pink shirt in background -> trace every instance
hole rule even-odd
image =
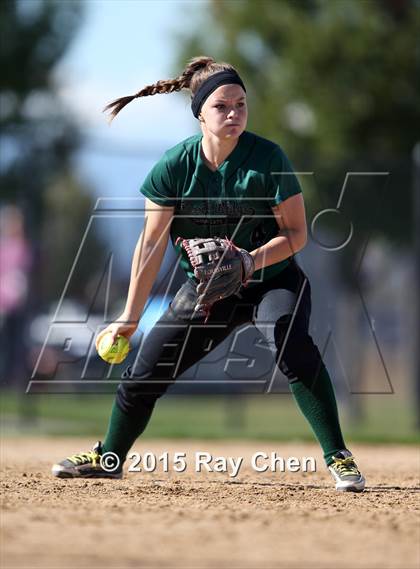
[[[5,315],[13,311],[21,306],[27,297],[28,289],[28,273],[31,262],[31,257],[30,248],[26,240],[21,237],[14,236],[12,237],[0,237],[0,315]]]

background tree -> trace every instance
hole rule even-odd
[[[309,221],[322,209],[335,207],[347,172],[389,172],[389,176],[352,177],[341,208],[342,216],[326,215],[323,219],[323,229],[332,232],[333,246],[346,234],[349,220],[354,224],[354,236],[340,254],[342,284],[347,290],[350,307],[360,288],[359,264],[369,238],[383,240],[396,249],[411,246],[413,233],[412,150],[419,139],[420,109],[417,96],[420,91],[420,59],[418,45],[420,34],[420,3],[415,0],[340,1],[328,0],[271,0],[251,1],[213,0],[193,32],[178,38],[181,47],[176,67],[180,67],[192,56],[204,53],[237,66],[246,83],[251,112],[248,129],[283,144],[297,171],[314,171],[313,180],[303,179]],[[201,33],[204,28],[212,33]]]
[[[1,144],[2,152],[0,176],[1,202],[18,204],[24,210],[28,234],[34,248],[36,269],[33,273],[32,299],[48,301],[57,297],[62,292],[54,287],[63,271],[68,271],[75,251],[75,240],[80,242],[92,205],[89,195],[71,173],[70,158],[81,142],[81,135],[74,120],[57,95],[52,73],[70,45],[83,18],[83,3],[76,1],[66,2],[47,0],[32,2],[13,0],[3,0],[0,4],[1,73],[0,82],[1,121]],[[101,259],[99,254],[92,256],[92,265],[77,273],[80,279],[79,294],[83,296],[83,283]],[[51,197],[51,188],[60,189],[55,197]]]
[[[208,53],[237,65],[246,81],[250,106],[255,111],[250,115],[249,128],[288,146],[287,150],[300,170],[313,170],[320,192],[309,194],[317,207],[335,206],[346,171],[391,171],[389,182],[392,190],[381,195],[391,201],[383,204],[380,217],[372,216],[372,211],[378,211],[378,192],[372,191],[372,184],[361,184],[363,203],[359,191],[353,192],[355,199],[347,202],[347,214],[357,221],[361,231],[368,230],[395,243],[407,242],[411,237],[412,193],[410,183],[410,165],[412,149],[419,138],[420,108],[417,97],[420,90],[420,59],[418,51],[418,38],[420,34],[420,3],[412,0],[395,0],[366,2],[311,0],[290,1],[279,0],[247,1],[213,0],[203,22],[207,29],[214,29],[213,34],[202,34],[198,31],[184,38],[177,65],[182,65],[186,59],[199,53]]]

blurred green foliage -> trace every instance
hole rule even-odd
[[[289,155],[298,171],[314,171],[314,183],[304,181],[306,201],[310,219],[320,208],[335,208],[346,172],[390,172],[389,180],[368,178],[354,180],[346,194],[343,206],[345,215],[353,221],[358,239],[353,239],[347,250],[348,263],[362,247],[361,243],[367,235],[380,236],[397,245],[410,241],[412,228],[411,151],[419,139],[420,109],[420,3],[415,0],[356,1],[352,0],[212,0],[210,10],[202,11],[195,25],[178,38],[180,46],[176,67],[181,69],[189,58],[202,54],[233,63],[245,81],[250,112],[248,129],[279,143]]]
[[[93,207],[92,196],[78,182],[69,169],[66,169],[50,183],[45,192],[44,198],[45,208],[48,213],[48,220],[43,225],[41,240],[43,245],[42,252],[43,269],[40,280],[43,297],[49,299],[56,299],[58,294],[62,292],[75,259],[79,251],[86,228],[90,228],[83,242],[83,251],[77,260],[77,269],[73,275],[68,289],[67,296],[91,303],[99,279],[105,266],[105,260],[104,249],[90,224]]]
[[[21,202],[30,206],[34,225],[38,226],[45,212],[44,191],[51,179],[68,161],[70,154],[79,145],[79,134],[74,124],[68,117],[54,90],[51,74],[68,47],[81,20],[81,5],[76,2],[20,2],[16,0],[4,0],[0,4],[1,69],[0,93],[2,106],[1,121],[3,157],[1,176],[2,198]]]
[[[314,441],[314,437],[306,421],[300,413],[291,397],[286,394],[259,396],[168,396],[160,401],[155,410],[151,421],[144,435],[144,439],[155,438],[225,439],[289,441],[297,440]],[[17,397],[9,392],[3,392],[0,405],[3,435],[89,436],[94,439],[103,437],[113,400],[112,395],[51,395],[29,394]],[[396,397],[370,395],[364,397],[365,419],[359,422],[353,421],[350,415],[343,414],[342,422],[346,440],[362,442],[400,443],[418,443],[420,439],[415,427],[414,412],[407,409],[407,404]],[[22,415],[21,406],[26,403],[32,410],[32,420],[30,414]],[[392,427],[388,420],[392,415]]]
[[[58,96],[53,73],[72,41],[83,19],[84,7],[83,2],[43,0],[38,1],[2,0],[0,6],[1,69],[0,86],[1,120],[1,142],[2,151],[0,175],[1,203],[14,203],[20,206],[25,215],[27,232],[35,254],[35,260],[31,288],[34,302],[49,301],[58,297],[62,293],[63,276],[68,274],[94,205],[88,193],[72,173],[71,156],[81,143],[81,135],[75,120]],[[89,264],[77,271],[78,286],[73,287],[83,297],[85,283],[101,261],[100,247],[96,246]]]

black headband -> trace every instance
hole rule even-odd
[[[197,119],[203,104],[213,91],[217,89],[219,86],[227,84],[238,84],[246,91],[244,84],[238,74],[234,71],[225,70],[213,74],[204,81],[200,86],[192,99],[191,106],[193,114]]]

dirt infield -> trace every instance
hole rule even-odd
[[[149,567],[326,568],[416,568],[420,567],[419,464],[419,452],[415,447],[377,446],[357,446],[352,448],[368,480],[368,489],[362,494],[343,494],[334,492],[330,475],[325,469],[317,446],[297,444],[253,443],[193,441],[142,441],[133,449],[141,453],[151,451],[157,456],[167,451],[171,460],[174,452],[186,452],[187,469],[183,473],[164,472],[161,462],[154,473],[128,473],[123,480],[59,480],[50,476],[51,463],[77,451],[90,449],[91,441],[76,439],[2,439],[2,567],[49,568]],[[251,456],[259,451],[269,454],[274,451],[281,457],[315,457],[318,472],[257,472],[251,466]],[[206,451],[216,456],[245,458],[235,479],[227,473],[195,472],[196,451]],[[259,458],[258,466],[270,462]]]

